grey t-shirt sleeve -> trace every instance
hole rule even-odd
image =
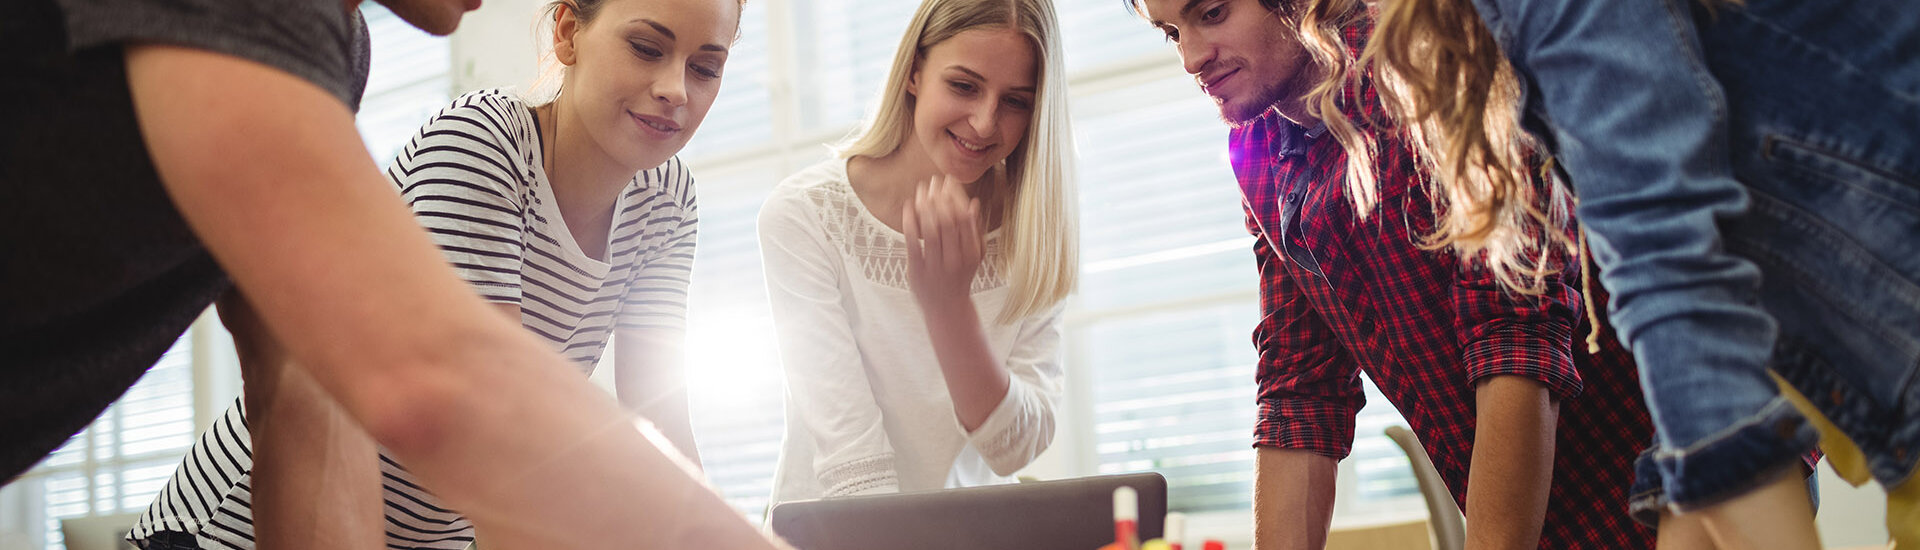
[[[365,88],[369,57],[369,42],[365,23],[357,10],[349,11],[341,0],[59,0],[67,25],[69,47],[74,51],[129,42],[159,42],[188,46],[231,55],[266,64],[318,85],[356,111]]]

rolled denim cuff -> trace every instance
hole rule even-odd
[[[1657,529],[1660,514],[1667,508],[1668,504],[1660,473],[1653,457],[1658,450],[1658,446],[1647,449],[1640,453],[1634,462],[1634,475],[1628,502],[1628,513],[1633,520],[1648,527]]]
[[[1655,449],[1643,454],[1636,462],[1636,479],[1628,510],[1635,520],[1652,526],[1662,511],[1682,513],[1713,505],[1744,494],[1771,480],[1771,475],[1784,469],[1801,467],[1803,455],[1818,443],[1818,429],[1784,398],[1775,398],[1753,417],[1684,449]]]

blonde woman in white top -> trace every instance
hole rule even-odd
[[[1063,385],[1059,350],[1062,301],[1074,287],[1077,271],[1077,229],[1064,70],[1055,11],[1049,0],[927,0],[920,5],[901,42],[877,113],[835,158],[797,173],[778,186],[760,212],[760,238],[787,385],[787,430],[773,491],[773,502],[1003,483],[1050,446]]]

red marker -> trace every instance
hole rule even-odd
[[[1132,487],[1122,486],[1115,489],[1113,496],[1113,506],[1115,537],[1115,544],[1127,550],[1138,550],[1139,546],[1138,531],[1138,512],[1137,493]]]

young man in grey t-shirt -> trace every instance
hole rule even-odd
[[[200,312],[217,299],[245,357],[250,415],[302,429],[259,430],[293,437],[255,443],[256,509],[262,547],[379,547],[381,528],[371,441],[378,441],[501,546],[539,548],[600,547],[646,541],[664,546],[763,548],[774,546],[625,421],[618,405],[567,367],[563,359],[482,302],[454,274],[369,159],[352,123],[367,68],[366,32],[352,0],[17,0],[0,4],[0,253],[0,420],[0,476],[10,480],[84,426],[143,373]],[[383,0],[395,13],[429,32],[449,33],[473,0]],[[366,529],[340,530],[330,515]]]

